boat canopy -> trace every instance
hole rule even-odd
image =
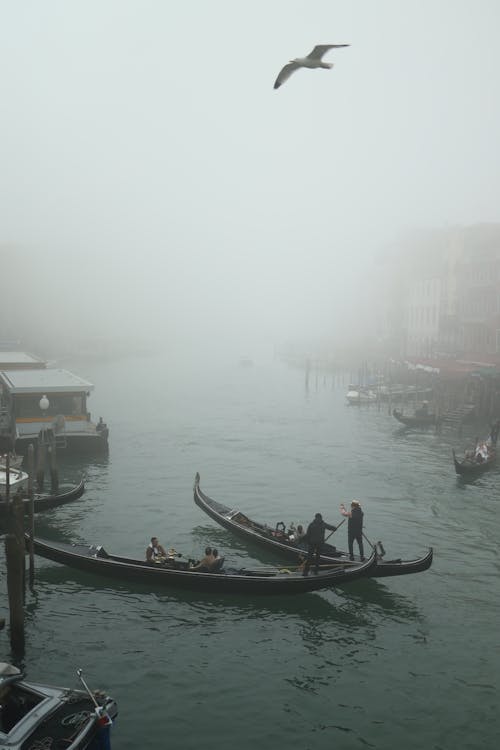
[[[12,395],[21,394],[41,394],[71,392],[71,393],[82,392],[87,393],[94,389],[94,385],[88,381],[64,369],[52,369],[48,368],[36,370],[12,370],[0,372],[0,384],[4,386],[5,390]]]

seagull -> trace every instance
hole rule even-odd
[[[278,89],[290,76],[295,71],[302,67],[307,68],[318,68],[331,69],[334,64],[323,62],[321,59],[326,52],[334,48],[348,47],[351,44],[335,44],[331,45],[317,45],[305,58],[296,58],[292,60],[282,68],[274,84],[274,89]]]

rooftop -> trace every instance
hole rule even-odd
[[[15,365],[22,365],[20,366],[29,365],[44,368],[46,365],[45,361],[38,357],[22,351],[0,351],[0,370],[5,367],[9,367]]]
[[[13,394],[30,393],[51,393],[92,391],[94,387],[90,382],[66,370],[60,369],[41,369],[37,370],[16,370],[0,371],[0,385],[4,385],[6,389]]]

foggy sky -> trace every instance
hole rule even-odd
[[[0,242],[3,277],[7,267],[29,305],[22,313],[62,331],[67,327],[119,336],[156,335],[165,344],[218,340],[243,354],[293,338],[345,335],[347,313],[362,309],[363,289],[370,285],[373,259],[382,246],[407,229],[498,221],[500,102],[499,4],[494,0],[317,0],[189,1],[176,3],[159,0],[54,0],[14,2],[0,2],[0,96],[2,137],[0,141]],[[273,90],[274,77],[290,58],[306,55],[317,43],[351,43],[350,48],[330,52],[325,59],[336,64],[332,71],[297,71],[278,92]],[[0,307],[16,300],[11,283]]]

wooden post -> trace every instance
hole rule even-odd
[[[34,576],[35,572],[34,565],[34,492],[34,447],[32,443],[28,447],[28,471],[29,477],[28,484],[29,506],[29,540],[28,544],[29,558],[29,586],[32,590],[34,586]]]
[[[40,434],[38,442],[37,465],[37,475],[36,473],[37,487],[39,492],[43,492],[44,480],[45,465],[46,453],[46,446],[42,441],[42,437]]]
[[[49,455],[49,460],[51,483],[51,490],[54,495],[58,492],[59,485],[57,465],[57,461],[55,441],[54,437],[51,441],[51,445],[48,447]]]
[[[7,532],[5,540],[5,544],[7,567],[7,582],[10,616],[10,635],[12,651],[16,654],[23,655],[25,642],[24,631],[24,603],[23,599],[24,581],[24,551],[25,547],[24,536],[24,507],[21,495],[17,494],[7,509]]]

